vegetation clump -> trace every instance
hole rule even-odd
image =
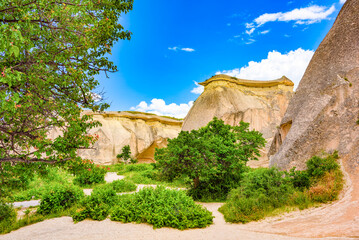
[[[157,187],[156,189],[152,188],[146,188],[137,193],[129,195],[123,196],[117,205],[113,210],[110,218],[114,221],[128,222],[147,223],[152,224],[154,228],[169,227],[177,228],[181,230],[191,228],[202,228],[210,225],[213,221],[213,217],[210,211],[195,203],[192,198],[186,195],[184,191],[170,190],[163,187]]]
[[[74,222],[78,222],[83,220],[87,218],[95,220],[102,220],[106,219],[112,206],[117,204],[118,197],[115,190],[111,187],[103,186],[94,188],[93,193],[92,191],[91,196],[87,196],[81,203],[81,208],[77,210],[73,217]]]
[[[121,159],[123,160],[125,164],[129,163],[129,162],[133,164],[136,163],[137,163],[137,159],[133,159],[131,156],[131,152],[130,147],[129,145],[125,145],[122,149],[122,153],[117,155],[116,157],[117,159]]]
[[[7,204],[0,200],[0,233],[3,233],[8,227],[16,222],[16,213],[12,206],[8,204]]]
[[[75,204],[79,202],[84,195],[83,191],[79,187],[69,184],[65,185],[61,184],[54,184],[46,190],[42,197],[39,208],[38,208],[37,212],[43,215],[59,212],[71,207]]]
[[[87,160],[75,159],[77,160],[70,161],[66,163],[69,170],[69,171],[75,175],[74,182],[76,184],[81,186],[85,186],[104,182],[104,178],[107,171],[106,170],[104,166],[100,167],[99,165],[95,165],[92,160]]]
[[[189,194],[196,200],[207,201],[220,200],[224,200],[228,192],[233,188],[238,187],[243,173],[247,170],[246,163],[250,160],[255,160],[259,155],[259,148],[264,147],[265,141],[261,133],[254,130],[250,131],[248,123],[240,122],[240,126],[231,126],[226,124],[220,119],[214,118],[207,126],[190,132],[182,131],[177,138],[168,140],[168,145],[166,148],[156,149],[155,158],[158,163],[157,167],[163,178],[170,181],[183,176],[192,179]]]
[[[338,156],[336,152],[323,158],[316,156],[307,161],[307,170],[303,171],[297,171],[293,168],[290,172],[280,171],[274,168],[268,169],[255,169],[245,174],[242,180],[239,188],[232,190],[228,196],[227,202],[219,209],[224,215],[227,222],[240,222],[244,223],[261,219],[271,214],[278,209],[288,207],[295,207],[302,209],[310,207],[320,203],[324,203],[336,200],[343,187],[343,175],[337,162]]]

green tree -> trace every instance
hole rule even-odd
[[[122,153],[121,154],[117,154],[116,158],[117,157],[119,159],[124,159],[122,160],[126,163],[128,163],[128,160],[132,161],[131,162],[133,161],[131,157],[131,152],[130,147],[129,145],[125,145],[122,149]]]
[[[84,108],[96,111],[104,110],[109,105],[98,100],[94,92],[99,83],[94,77],[101,72],[112,72],[117,70],[113,63],[108,60],[105,54],[111,54],[111,46],[120,39],[130,39],[132,33],[126,30],[118,23],[120,15],[132,9],[133,0],[66,0],[62,1],[34,0],[1,0],[0,5],[0,175],[2,170],[1,164],[19,162],[37,162],[42,161],[53,162],[70,159],[76,157],[76,150],[80,148],[88,148],[92,142],[97,139],[93,136],[86,135],[87,130],[100,124],[86,115],[80,114]],[[46,134],[53,129],[57,129],[63,133],[52,139]]]
[[[209,200],[224,199],[230,189],[237,186],[246,167],[246,163],[250,160],[256,160],[259,155],[259,148],[264,147],[265,141],[260,132],[249,130],[249,124],[241,121],[239,126],[231,126],[226,124],[221,120],[214,118],[207,126],[190,132],[182,131],[177,138],[170,140],[166,148],[156,149],[155,158],[158,163],[158,167],[164,178],[171,180],[184,175],[189,177],[193,182],[189,193],[196,199]]]

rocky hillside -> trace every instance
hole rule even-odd
[[[318,48],[313,57],[300,83],[296,93],[289,105],[272,145],[270,165],[285,169],[289,169],[294,166],[298,168],[304,168],[306,162],[310,157],[323,151],[330,152],[337,150],[341,159],[346,179],[346,189],[341,200],[323,209],[314,210],[297,218],[285,220],[277,224],[270,225],[277,231],[286,231],[292,233],[297,233],[297,236],[314,236],[318,237],[329,236],[359,236],[359,110],[359,0],[347,0],[339,14],[332,28]]]
[[[266,154],[277,129],[285,112],[290,99],[292,98],[294,84],[286,77],[271,81],[256,81],[239,79],[225,75],[217,75],[200,84],[205,87],[204,91],[195,102],[193,106],[184,120],[182,130],[189,131],[193,129],[197,129],[205,125],[215,117],[222,119],[228,124],[233,125],[238,125],[240,121],[249,122],[251,127],[263,133],[264,138],[268,141],[265,149],[262,152],[262,159],[256,164],[265,165],[268,163]]]
[[[315,53],[282,120],[270,153],[275,155],[271,157],[271,164],[287,169],[293,166],[303,168],[305,161],[314,155],[324,151],[331,152],[337,149],[341,157],[347,158],[351,169],[356,169],[359,163],[359,123],[359,31],[359,0],[348,0],[338,16],[333,26]]]
[[[154,152],[156,147],[163,147],[167,145],[167,138],[176,138],[181,129],[182,123],[183,121],[167,117],[162,117],[150,114],[134,112],[108,112],[102,113],[84,112],[84,114],[89,114],[93,115],[94,120],[101,122],[103,126],[93,129],[88,133],[99,135],[99,140],[94,144],[94,149],[80,150],[79,153],[81,157],[94,160],[95,163],[102,164],[109,164],[117,162],[116,155],[120,153],[123,146],[128,145],[130,146],[133,157],[138,159],[141,162],[154,162]]]

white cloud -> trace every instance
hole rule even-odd
[[[181,48],[182,51],[190,52],[194,52],[195,50],[192,48]]]
[[[193,52],[196,50],[192,48],[180,48],[176,46],[174,47],[168,47],[169,50],[176,51],[181,50],[182,51],[189,52]]]
[[[257,41],[254,39],[247,39],[249,40],[244,43],[248,45],[253,43]]]
[[[340,4],[344,4],[346,1],[347,0],[340,0]]]
[[[196,81],[195,84],[197,87],[193,88],[191,91],[191,93],[198,94],[198,95],[202,93],[204,90],[204,86],[199,85]]]
[[[227,70],[218,72],[215,74],[225,74],[239,78],[245,79],[256,80],[271,80],[279,78],[284,75],[290,79],[295,83],[295,88],[297,87],[315,51],[309,50],[304,50],[300,48],[299,49],[283,54],[277,51],[273,51],[269,52],[267,58],[262,60],[258,62],[250,61],[247,66],[241,68],[237,68],[232,70]]]
[[[283,12],[273,13],[266,13],[256,18],[254,21],[258,27],[264,24],[269,22],[282,21],[286,22],[291,21],[296,21],[297,24],[310,24],[322,21],[322,20],[326,19],[336,10],[334,4],[330,8],[323,6],[312,5],[314,6],[310,6],[303,8],[298,8],[291,11],[282,13]]]
[[[260,34],[264,35],[270,32],[270,30],[263,30],[265,31],[261,31]]]
[[[245,34],[251,35],[255,30],[255,28],[252,28],[249,30],[244,31],[247,33]]]
[[[176,51],[178,50],[178,47],[168,47],[169,50]]]
[[[174,103],[169,104],[167,105],[163,99],[159,99],[153,98],[155,99],[152,99],[150,104],[148,104],[144,101],[142,101],[135,107],[131,107],[131,110],[143,112],[151,113],[162,116],[169,116],[179,118],[183,118],[185,117],[192,106],[193,105],[193,101],[188,102],[187,104],[183,103],[178,105]]]

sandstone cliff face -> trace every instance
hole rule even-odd
[[[99,114],[99,113],[86,112],[84,113],[93,115],[94,120],[101,122],[103,126],[89,130],[89,134],[95,134],[99,135],[99,140],[94,144],[94,149],[80,150],[79,155],[83,158],[90,159],[99,164],[111,164],[117,162],[116,155],[121,153],[122,146],[129,145],[132,153],[132,157],[137,158],[141,162],[154,162],[154,153],[156,147],[163,147],[167,145],[167,139],[177,137],[181,129],[182,121],[169,118],[145,114],[125,112],[107,112]]]
[[[200,84],[205,87],[204,91],[195,102],[185,119],[181,130],[188,131],[199,128],[204,126],[215,117],[217,117],[225,121],[226,124],[234,125],[238,125],[240,121],[249,122],[252,129],[255,129],[263,133],[263,137],[267,140],[267,144],[262,153],[261,161],[252,163],[251,166],[268,164],[266,154],[279,124],[285,112],[293,93],[293,83],[285,77],[277,80],[269,81],[255,81],[239,79],[225,75],[217,75]]]
[[[306,160],[316,154],[320,154],[322,151],[331,152],[337,149],[349,172],[357,173],[359,161],[359,124],[357,123],[359,111],[359,0],[348,0],[343,7],[332,28],[318,48],[313,57],[300,83],[295,95],[290,103],[277,133],[269,154],[276,154],[271,157],[270,164],[275,165],[283,169],[288,169],[294,166],[304,169]]]

